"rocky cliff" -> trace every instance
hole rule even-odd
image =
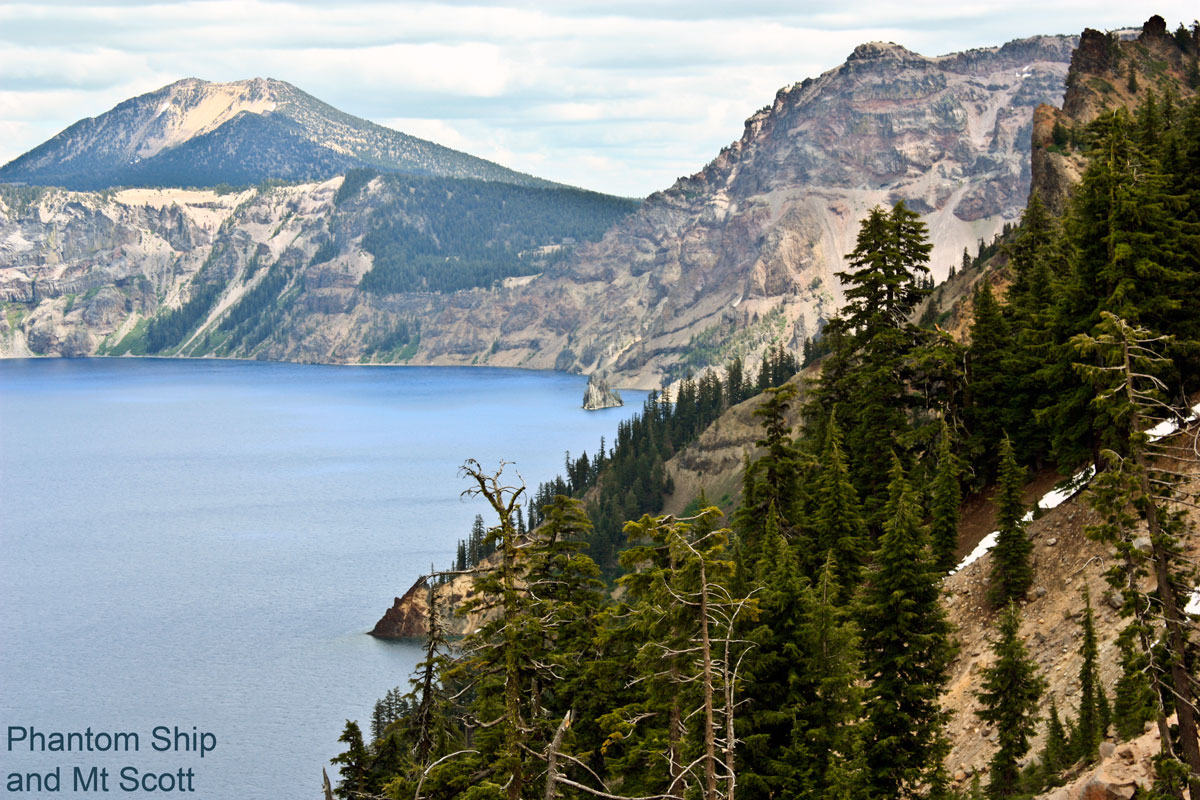
[[[582,407],[586,410],[596,410],[623,406],[623,401],[619,392],[612,388],[606,374],[595,372],[590,375],[583,398]]]
[[[1184,51],[1168,32],[1163,18],[1157,15],[1150,18],[1138,32],[1104,32],[1086,28],[1073,55],[1067,79],[1067,90],[1061,107],[1046,105],[1037,107],[1034,117],[1032,160],[1033,184],[1049,208],[1060,213],[1065,207],[1072,187],[1079,182],[1084,164],[1083,157],[1072,141],[1084,127],[1104,111],[1121,107],[1133,110],[1152,91],[1159,95],[1168,90],[1178,98],[1194,97],[1196,89],[1187,77],[1196,57]]]
[[[530,263],[469,287],[426,291],[421,283],[366,291],[362,280],[385,256],[367,235],[382,226],[430,234],[430,215],[383,179],[345,192],[339,179],[229,194],[156,189],[80,193],[12,187],[0,194],[0,298],[7,306],[0,328],[0,355],[138,352],[138,335],[153,317],[188,326],[184,338],[152,352],[334,362],[385,361],[431,364],[485,364],[590,372],[607,369],[617,385],[648,387],[741,354],[751,363],[767,341],[797,346],[841,305],[836,273],[853,244],[859,221],[872,206],[903,199],[923,214],[935,245],[932,267],[941,276],[962,252],[1018,217],[1029,189],[1028,154],[1034,106],[1059,101],[1074,38],[1042,37],[931,59],[893,44],[862,44],[839,68],[786,88],[747,121],[744,134],[701,171],[656,194],[593,244],[568,235],[548,236],[519,251]],[[224,111],[175,117],[175,94],[193,91],[185,81],[154,103],[138,97],[122,113],[144,127],[121,123],[125,144],[104,150],[100,133],[120,120],[87,120],[10,165],[11,169],[51,169],[78,149],[99,162],[155,161],[249,116],[278,117],[288,104],[257,83],[219,85]],[[339,120],[313,122],[314,104],[287,117],[305,130],[303,141],[320,144]],[[255,298],[254,324],[224,321],[245,294]],[[443,255],[447,270],[462,262],[459,255]],[[166,104],[143,126],[143,115]],[[441,247],[450,231],[431,237]],[[357,158],[373,158],[364,144]]]
[[[834,275],[853,246],[859,222],[871,207],[903,199],[924,215],[934,242],[933,271],[941,277],[963,252],[1019,216],[1029,188],[1028,157],[1033,108],[1059,101],[1074,38],[1046,37],[931,59],[892,44],[863,44],[837,69],[786,88],[747,121],[744,134],[700,172],[655,195],[602,239],[525,286],[491,293],[483,307],[443,307],[422,346],[430,359],[447,362],[475,358],[473,352],[453,352],[471,340],[500,343],[493,360],[533,367],[612,371],[623,385],[653,386],[691,369],[756,352],[764,342],[779,341],[796,348],[840,307],[840,286]]]

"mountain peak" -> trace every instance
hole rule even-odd
[[[210,186],[222,183],[251,184],[267,179],[323,180],[356,168],[498,181],[520,185],[549,186],[553,184],[341,112],[283,80],[261,77],[229,82],[215,82],[189,77],[123,102],[103,114],[80,121],[0,169],[0,182],[19,182],[87,190],[116,186]]]
[[[902,46],[892,42],[873,41],[858,45],[846,61],[865,60],[879,60],[888,59],[901,61],[916,60],[927,60],[926,58]]]

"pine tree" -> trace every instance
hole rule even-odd
[[[620,579],[635,603],[628,614],[632,625],[645,632],[634,665],[646,671],[655,685],[653,703],[669,726],[665,737],[660,734],[631,744],[635,758],[646,754],[645,747],[656,748],[665,744],[668,774],[651,776],[651,785],[684,796],[692,786],[704,800],[732,796],[737,777],[735,738],[740,663],[745,642],[734,633],[757,614],[757,603],[729,591],[735,565],[723,558],[729,530],[712,528],[721,511],[711,506],[692,519],[647,515],[626,525],[630,540],[644,543],[622,553],[622,564],[632,570]],[[618,709],[602,721],[620,739],[629,739],[634,727],[629,718],[645,719],[645,703]],[[684,720],[693,720],[688,736]]]
[[[847,595],[837,583],[838,568],[831,553],[819,570],[814,585],[806,592],[803,621],[799,628],[797,644],[801,660],[800,673],[812,688],[812,695],[795,709],[796,722],[789,751],[793,763],[808,765],[806,786],[792,796],[834,797],[844,794],[855,796],[860,789],[864,767],[860,725],[862,696],[858,631],[842,598]]]
[[[1073,761],[1070,751],[1070,747],[1066,731],[1061,721],[1055,700],[1052,696],[1050,703],[1049,719],[1043,753],[1042,762],[1048,774],[1053,776],[1070,766]]]
[[[825,431],[825,444],[821,459],[821,470],[817,479],[817,508],[812,524],[812,536],[817,558],[828,559],[832,553],[839,602],[845,603],[859,582],[869,539],[858,498],[850,478],[843,446],[842,433],[833,410]]]
[[[760,623],[748,636],[756,644],[746,657],[744,675],[746,685],[754,687],[738,720],[741,741],[738,797],[751,799],[777,797],[795,792],[800,782],[801,763],[790,756],[789,749],[797,723],[797,709],[811,701],[812,678],[805,671],[806,652],[801,647],[801,630],[807,613],[809,588],[797,554],[779,532],[773,514],[767,521],[762,559],[758,562],[757,591],[761,613]]]
[[[1138,630],[1136,626],[1126,626],[1118,638],[1118,645],[1120,650],[1122,673],[1116,684],[1113,708],[1113,719],[1119,738],[1128,740],[1141,735],[1147,722],[1154,718],[1158,707],[1152,680],[1149,671],[1150,661],[1146,654],[1139,651],[1137,644]]]
[[[955,556],[958,546],[958,527],[960,518],[961,493],[959,460],[953,449],[953,439],[948,423],[943,419],[939,441],[937,469],[933,481],[930,513],[931,519],[931,547],[935,565],[939,572],[948,572],[956,566]]]
[[[1080,703],[1074,741],[1070,744],[1075,758],[1090,761],[1096,758],[1096,748],[1105,735],[1101,727],[1099,696],[1103,691],[1099,678],[1098,653],[1090,593],[1085,584],[1084,593],[1084,611],[1081,621],[1081,649],[1082,661],[1078,677]]]
[[[752,413],[761,420],[764,435],[755,443],[766,450],[762,456],[747,467],[743,473],[743,498],[734,520],[739,539],[739,569],[743,575],[754,574],[763,547],[765,522],[769,509],[773,508],[780,528],[790,532],[790,521],[794,517],[799,494],[797,475],[798,452],[792,440],[792,431],[787,414],[797,392],[794,384],[766,389],[766,398]]]
[[[1024,516],[1025,512],[1021,497],[1024,482],[1023,471],[1016,463],[1010,440],[1005,436],[1001,441],[999,452],[1000,469],[996,519],[998,530],[996,544],[992,551],[992,567],[989,592],[989,598],[993,605],[1002,606],[1021,599],[1032,585],[1032,568],[1030,562],[1032,544],[1025,530]]]
[[[968,451],[976,465],[977,479],[984,483],[988,482],[994,473],[995,463],[992,447],[1003,436],[1003,426],[1012,387],[1012,378],[1006,361],[1011,344],[1010,333],[988,282],[984,281],[975,292],[973,300],[973,322],[971,328],[971,343],[967,354],[968,400],[965,415],[970,435],[968,442]]]
[[[371,756],[364,744],[360,728],[356,722],[347,720],[343,732],[338,741],[347,743],[347,750],[330,761],[334,764],[340,764],[341,783],[334,793],[339,797],[349,800],[371,790],[369,779]]]
[[[1176,475],[1173,469],[1152,462],[1151,458],[1181,458],[1196,461],[1191,447],[1149,442],[1145,429],[1165,412],[1181,420],[1188,412],[1174,409],[1163,400],[1170,392],[1160,375],[1176,366],[1157,350],[1171,345],[1171,338],[1160,336],[1104,311],[1096,336],[1079,335],[1072,341],[1082,356],[1094,355],[1096,363],[1078,365],[1082,376],[1099,390],[1098,412],[1113,430],[1120,450],[1103,453],[1110,468],[1096,479],[1092,492],[1093,504],[1102,514],[1105,522],[1088,530],[1091,536],[1116,544],[1119,563],[1111,575],[1125,596],[1125,610],[1135,617],[1143,653],[1151,660],[1151,668],[1160,675],[1161,691],[1177,713],[1179,754],[1170,747],[1164,709],[1158,713],[1165,771],[1174,769],[1164,761],[1180,760],[1192,793],[1200,796],[1200,745],[1194,672],[1190,667],[1190,627],[1181,605],[1195,583],[1194,570],[1181,555],[1180,538],[1190,532],[1185,515],[1172,505]],[[1129,540],[1133,520],[1144,521],[1150,543],[1149,562],[1157,586],[1152,600],[1138,588],[1136,580],[1146,559]],[[1152,629],[1162,646],[1150,645]],[[1153,607],[1153,616],[1144,610]]]
[[[995,725],[999,748],[990,761],[990,776],[987,792],[988,797],[997,800],[1019,794],[1020,760],[1028,751],[1039,713],[1039,701],[1046,687],[1046,681],[1038,675],[1036,666],[1021,640],[1019,630],[1021,619],[1016,606],[1011,603],[1001,616],[998,638],[991,643],[996,660],[982,671],[981,691],[976,694],[983,708],[976,712],[981,720]]]
[[[855,250],[849,256],[851,271],[836,273],[845,287],[846,319],[851,329],[870,337],[878,327],[897,328],[928,292],[921,288],[919,280],[929,273],[927,264],[932,246],[928,241],[926,228],[916,213],[908,209],[901,200],[894,206],[890,214],[879,207],[873,208],[861,225]]]
[[[945,714],[937,700],[953,653],[949,626],[939,602],[937,574],[930,562],[926,533],[920,525],[918,503],[898,459],[894,458],[883,532],[873,568],[865,589],[861,620],[865,678],[869,681],[865,705],[869,733],[865,748],[866,776],[870,792],[879,797],[904,798],[920,796],[924,786],[937,785],[947,747],[943,729]]]
[[[527,537],[518,538],[515,512],[525,487],[504,482],[504,461],[496,473],[485,473],[477,462],[469,459],[460,472],[475,484],[464,494],[485,498],[499,522],[484,541],[494,543],[498,557],[494,565],[477,573],[473,586],[475,596],[462,606],[466,612],[488,608],[496,610],[462,645],[463,655],[450,677],[474,688],[469,717],[480,728],[474,735],[473,762],[500,777],[509,800],[517,800],[536,790],[534,782],[545,772],[538,754],[545,754],[557,722],[570,707],[561,707],[571,687],[578,687],[586,655],[581,648],[591,640],[600,596],[595,563],[577,552],[590,525],[578,501],[559,494],[543,512],[544,524]]]

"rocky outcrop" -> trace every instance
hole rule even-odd
[[[401,597],[396,597],[392,605],[369,633],[373,636],[386,639],[417,638],[426,636],[428,632],[430,585],[426,578],[421,578]],[[467,575],[457,575],[448,580],[434,585],[433,594],[442,630],[446,635],[461,636],[476,629],[484,618],[478,613],[465,614],[461,611],[463,602],[471,595],[472,576]]]
[[[1105,742],[1100,745],[1100,763],[1070,783],[1041,796],[1045,800],[1129,800],[1136,796],[1144,796],[1152,789],[1155,776],[1153,759],[1161,751],[1161,741],[1157,727],[1153,726],[1145,734],[1134,740],[1117,744]],[[1170,723],[1175,724],[1172,716]]]
[[[1166,31],[1166,22],[1156,14],[1146,21],[1136,38],[1125,38],[1118,34],[1085,29],[1073,54],[1066,82],[1067,89],[1061,107],[1041,106],[1035,111],[1031,168],[1033,185],[1051,210],[1060,213],[1065,209],[1071,189],[1079,182],[1086,162],[1082,152],[1070,142],[1069,134],[1076,133],[1106,110],[1137,107],[1151,90],[1160,94],[1169,89],[1176,98],[1189,98],[1196,94],[1188,79],[1188,71],[1195,56],[1183,49]],[[1059,141],[1055,141],[1056,127]]]
[[[597,372],[590,375],[583,397],[582,407],[586,410],[596,410],[623,406],[623,401],[619,392],[611,387],[605,374]]]

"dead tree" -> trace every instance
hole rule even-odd
[[[1183,608],[1196,576],[1181,551],[1180,537],[1192,534],[1181,505],[1195,505],[1195,497],[1177,492],[1184,471],[1173,467],[1180,462],[1200,463],[1190,411],[1176,408],[1167,401],[1171,393],[1159,375],[1171,362],[1159,352],[1171,339],[1130,324],[1108,312],[1102,312],[1099,336],[1078,335],[1072,340],[1080,354],[1095,356],[1098,363],[1076,365],[1080,373],[1100,390],[1094,402],[1121,431],[1127,443],[1126,452],[1104,451],[1110,469],[1098,478],[1093,494],[1107,522],[1096,531],[1109,540],[1118,542],[1122,562],[1133,572],[1142,556],[1148,556],[1156,585],[1153,594],[1139,592],[1133,575],[1126,577],[1124,588],[1133,613],[1151,629],[1158,630],[1168,656],[1158,665],[1165,673],[1158,681],[1172,699],[1178,723],[1180,759],[1187,767],[1191,797],[1200,797],[1200,740],[1197,729],[1196,679],[1188,671],[1189,632],[1192,626]],[[1149,541],[1148,555],[1131,545],[1130,521],[1143,520]],[[1192,442],[1183,444],[1167,435],[1181,427]],[[1164,754],[1172,757],[1170,736],[1163,736]],[[1141,640],[1150,658],[1154,657],[1149,635]]]

